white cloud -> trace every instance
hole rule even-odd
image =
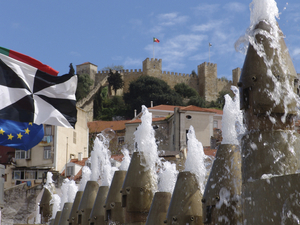
[[[197,25],[193,25],[191,29],[192,29],[193,32],[206,32],[212,30],[218,29],[222,24],[222,21],[209,21],[208,23]]]
[[[128,69],[132,68],[136,68],[136,67],[141,65],[142,60],[140,59],[134,59],[130,57],[127,57],[124,62],[123,65],[124,63],[124,68],[127,68],[125,69],[130,68]]]
[[[172,26],[180,24],[183,24],[188,21],[189,17],[187,16],[179,16],[178,13],[174,12],[172,13],[161,14],[157,16],[158,21],[160,26]]]
[[[247,10],[247,6],[244,4],[237,2],[232,2],[225,4],[224,9],[225,9],[232,12],[243,12]]]
[[[155,57],[163,59],[163,69],[167,71],[177,71],[184,68],[185,64],[183,62],[185,58],[189,58],[192,55],[196,54],[199,50],[203,42],[203,41],[207,39],[207,35],[194,35],[196,34],[185,35],[181,34],[174,37],[170,39],[165,39],[163,43],[162,42],[156,45],[155,46]],[[153,49],[153,45],[147,45],[145,49],[152,55]],[[189,71],[186,72],[189,73]]]
[[[293,50],[291,54],[292,57],[295,58],[299,58],[300,56],[300,48],[297,48],[293,49]]]
[[[194,9],[196,13],[197,14],[202,16],[203,15],[208,15],[210,16],[218,11],[220,7],[220,4],[201,4],[194,8]]]

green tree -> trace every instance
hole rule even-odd
[[[125,103],[129,105],[129,109],[131,113],[136,109],[136,110],[140,111],[142,105],[149,107],[152,100],[155,105],[163,104],[170,105],[182,105],[182,98],[180,95],[170,88],[170,86],[163,80],[145,75],[140,77],[136,80],[130,83],[128,92],[124,94],[123,98],[124,98]]]
[[[120,73],[117,71],[113,72],[111,69],[109,75],[107,79],[110,87],[112,87],[115,93],[115,96],[117,91],[117,90],[122,88],[124,86],[124,82],[122,78]]]
[[[76,91],[75,95],[77,100],[78,101],[82,99],[87,96],[90,91],[90,87],[93,85],[93,81],[90,77],[89,74],[79,74],[78,77],[78,82]]]
[[[198,95],[196,96],[192,96],[188,102],[188,105],[192,105],[197,106],[202,108],[206,108],[206,103],[204,99],[205,98],[203,98]]]
[[[96,94],[94,100],[94,105],[93,110],[94,120],[100,120],[102,114],[103,102],[104,100],[108,98],[108,86],[104,86],[106,87],[101,87],[99,91]]]
[[[116,65],[112,64],[112,65],[104,67],[103,70],[116,70],[117,71],[124,70],[124,66],[122,65]]]
[[[184,98],[190,98],[194,96],[198,96],[198,95],[197,91],[186,84],[184,83],[179,83],[174,86],[175,91],[179,94]]]

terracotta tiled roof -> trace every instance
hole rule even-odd
[[[189,106],[181,108],[182,111],[191,111],[206,112],[210,112],[219,114],[223,114],[223,111],[221,110],[209,108],[203,108],[191,105],[189,105]]]
[[[115,131],[120,130],[124,130],[125,128],[125,123],[131,121],[129,120],[122,120],[118,121],[98,121],[88,122],[89,132],[90,133],[98,133],[102,131],[107,128],[110,128]]]
[[[122,162],[124,156],[121,154],[117,154],[119,155],[111,155],[111,159],[112,158],[117,161]]]
[[[148,108],[148,110],[152,110],[150,109],[157,110],[170,111],[174,111],[174,108],[177,107],[182,108],[183,106],[166,105],[159,105],[152,107]]]
[[[164,105],[158,105],[147,109],[151,111],[151,109],[155,110],[170,111],[174,111],[175,106],[176,107],[180,108],[180,110],[185,111],[190,111],[207,112],[211,112],[223,115],[223,111],[221,110],[210,108],[203,108],[191,105],[184,107],[186,106],[182,106]]]
[[[166,119],[168,117],[159,117],[155,118],[152,118],[152,122],[161,121]],[[141,123],[141,119],[136,119],[126,122],[126,124],[139,123]]]
[[[204,149],[204,151],[205,155],[210,156],[214,156],[215,158],[217,150],[215,149]]]
[[[80,166],[84,166],[86,161],[87,159],[88,161],[88,158],[84,158],[80,161],[77,160],[79,159],[72,159],[71,158],[70,163],[74,163],[80,165]]]
[[[79,65],[91,64],[96,66],[98,66],[94,64],[89,62],[86,62]]]

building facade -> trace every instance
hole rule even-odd
[[[10,163],[9,168],[6,172],[7,180],[6,178],[5,188],[18,184],[26,182],[31,186],[36,184],[40,184],[46,173],[50,170],[54,172],[60,173],[64,170],[65,166],[72,158],[80,156],[81,157],[88,157],[88,135],[89,135],[87,123],[87,113],[83,110],[77,107],[77,122],[74,129],[61,127],[50,125],[44,125],[44,136],[41,142],[30,150],[26,151],[18,149],[14,149],[14,156]]]
[[[154,107],[148,108],[149,112],[152,113],[152,124],[155,134],[156,142],[159,150],[170,152],[174,151],[179,152],[187,147],[187,134],[190,126],[193,126],[195,130],[196,138],[201,142],[204,147],[210,147],[212,137],[214,137],[214,130],[217,129],[221,130],[221,125],[223,112],[221,110],[202,108],[194,106],[186,106],[188,107],[181,106],[159,105]],[[125,143],[126,143],[129,150],[133,150],[135,147],[134,133],[141,122],[140,118],[143,114],[141,112],[137,117],[126,123]]]

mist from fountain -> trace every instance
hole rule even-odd
[[[92,172],[90,168],[88,166],[84,166],[82,169],[82,177],[80,181],[79,191],[84,191],[86,184],[90,179],[91,181],[91,176]]]
[[[134,133],[135,138],[134,139],[137,144],[137,151],[143,153],[145,161],[140,163],[145,167],[145,171],[146,171],[150,170],[152,181],[149,183],[153,184],[157,184],[158,182],[158,176],[156,172],[161,165],[161,162],[158,155],[157,145],[155,139],[155,132],[152,126],[152,113],[149,112],[147,108],[143,104],[142,108],[142,112],[141,123],[137,128],[137,129]],[[151,188],[153,192],[157,191],[157,187],[153,185]]]
[[[176,183],[178,172],[177,168],[176,170],[176,165],[168,161],[164,161],[166,162],[162,162],[162,167],[158,174],[158,191],[163,192],[169,192],[172,194]]]
[[[51,219],[55,219],[56,214],[59,210],[60,211],[61,198],[60,197],[58,194],[54,194],[53,193],[52,198],[50,201],[50,205],[52,205],[52,215]]]
[[[207,174],[207,170],[205,165],[205,161],[207,157],[204,153],[203,147],[202,143],[197,140],[194,128],[195,127],[191,126],[190,127],[187,134],[188,141],[187,144],[187,150],[188,148],[187,154],[187,158],[185,164],[185,171],[191,172],[191,173],[195,174],[201,193],[203,194],[205,186],[205,182]]]
[[[128,149],[124,148],[121,151],[123,155],[123,159],[119,168],[119,170],[123,171],[127,171],[130,164],[131,158],[129,154],[129,153]]]
[[[92,168],[91,179],[92,181],[96,181],[100,183],[100,186],[110,186],[114,173],[114,172],[118,170],[118,168],[111,165],[111,153],[109,149],[108,150],[110,140],[114,138],[115,134],[115,133],[112,129],[108,128],[98,134],[94,141],[94,147],[92,152],[91,153],[91,164]]]
[[[76,194],[78,190],[78,186],[76,184],[74,180],[69,180],[67,177],[66,180],[65,178],[61,187],[61,203],[60,210],[63,210],[64,204],[68,202],[73,202],[75,198]]]
[[[245,132],[246,129],[243,123],[243,112],[240,108],[240,104],[239,89],[235,86],[231,86],[231,89],[235,95],[233,99],[227,94],[223,97],[225,97],[225,104],[223,109],[222,124],[222,139],[223,137],[221,144],[228,144],[239,145],[239,141],[241,137]]]

